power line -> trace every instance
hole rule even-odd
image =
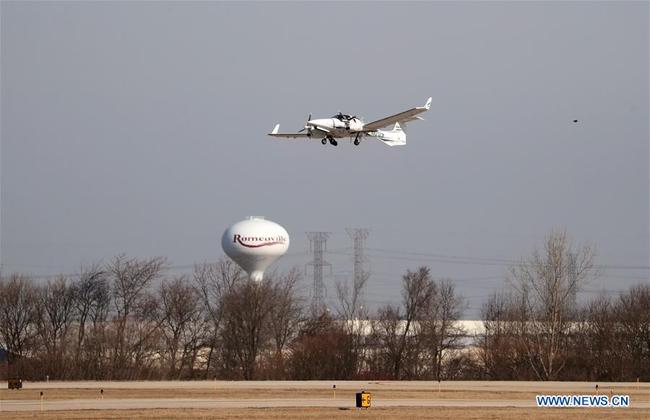
[[[365,254],[362,241],[360,254],[355,252],[355,248],[345,247],[337,248],[329,252],[329,254],[358,257],[362,259],[369,258],[423,262],[430,262],[459,265],[469,265],[507,267],[522,263],[522,261],[497,257],[479,257],[406,251],[377,248],[364,248],[381,254]],[[600,264],[593,267],[597,270],[613,271],[622,270],[650,270],[650,266],[640,265],[608,264]],[[55,278],[60,276],[71,277],[79,276],[79,273],[47,273],[28,276],[35,279],[42,279]],[[650,280],[649,276],[615,275],[601,275],[600,278],[617,279]],[[56,266],[48,265],[22,264],[2,264],[6,272],[7,267],[53,268]],[[174,270],[193,269],[197,263],[192,264],[183,264],[167,265],[165,269]],[[300,251],[285,254],[284,258],[295,258],[307,256],[308,251]],[[381,255],[388,252],[393,255]],[[454,280],[463,280],[449,276]],[[204,263],[215,263],[208,261]],[[355,258],[355,265],[358,266]]]
[[[370,250],[380,252],[385,252],[393,254],[400,254],[420,256],[440,258],[449,259],[454,259],[471,260],[491,262],[496,262],[517,263],[518,261],[510,259],[503,258],[487,257],[473,257],[450,255],[445,254],[429,253],[425,253],[409,251],[392,250],[388,249],[378,248],[367,248]]]
[[[382,255],[372,254],[367,256],[372,258],[389,259],[413,261],[428,261],[453,264],[464,265],[495,266],[508,267],[522,263],[522,261],[502,259],[496,259],[477,257],[470,257],[435,254],[429,254],[403,251],[381,250],[383,252],[390,252],[398,255]],[[594,265],[593,269],[612,270],[650,270],[650,266],[636,265],[610,264]],[[345,255],[350,254],[331,252],[334,254]],[[368,248],[369,250],[380,251],[380,250]]]

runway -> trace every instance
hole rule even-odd
[[[73,382],[25,383],[22,391],[3,391],[0,403],[0,412],[25,412],[75,410],[175,409],[315,408],[354,409],[354,393],[363,390],[373,393],[372,407],[406,407],[535,408],[535,393],[550,394],[594,393],[596,384],[583,382],[516,382],[460,381],[441,382],[423,381],[216,381],[95,382]],[[650,384],[624,383],[599,383],[599,389],[604,393],[631,394],[631,408],[650,409]],[[115,398],[118,390],[126,393],[126,397]],[[47,396],[42,402],[37,398],[41,391]],[[263,393],[273,391],[275,396],[260,397]],[[454,398],[454,396],[470,396],[470,398]],[[69,393],[57,395],[56,391]],[[101,388],[104,398],[98,393]],[[336,384],[336,395],[332,390]]]

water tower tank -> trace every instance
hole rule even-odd
[[[289,236],[286,230],[278,224],[260,217],[254,216],[234,224],[225,231],[222,237],[222,247],[225,253],[249,274],[250,279],[261,282],[265,270],[275,261],[286,252],[289,246]]]

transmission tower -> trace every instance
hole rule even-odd
[[[313,266],[313,278],[312,301],[312,308],[317,311],[320,311],[323,307],[324,290],[323,279],[323,268],[327,266],[331,268],[331,264],[324,260],[324,253],[326,250],[326,243],[330,233],[326,232],[307,232],[308,239],[310,240],[310,249],[313,253],[313,260],[306,265],[309,266]]]
[[[369,234],[369,230],[364,228],[347,228],[346,230],[348,234],[353,240],[354,251],[353,255],[354,263],[354,269],[353,273],[354,283],[354,291],[359,290],[360,286],[363,282],[367,273],[364,271],[363,266],[365,260],[364,253],[364,244]]]

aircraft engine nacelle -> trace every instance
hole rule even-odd
[[[361,131],[363,128],[363,123],[357,119],[356,118],[351,120],[350,119],[349,126],[351,131]]]

